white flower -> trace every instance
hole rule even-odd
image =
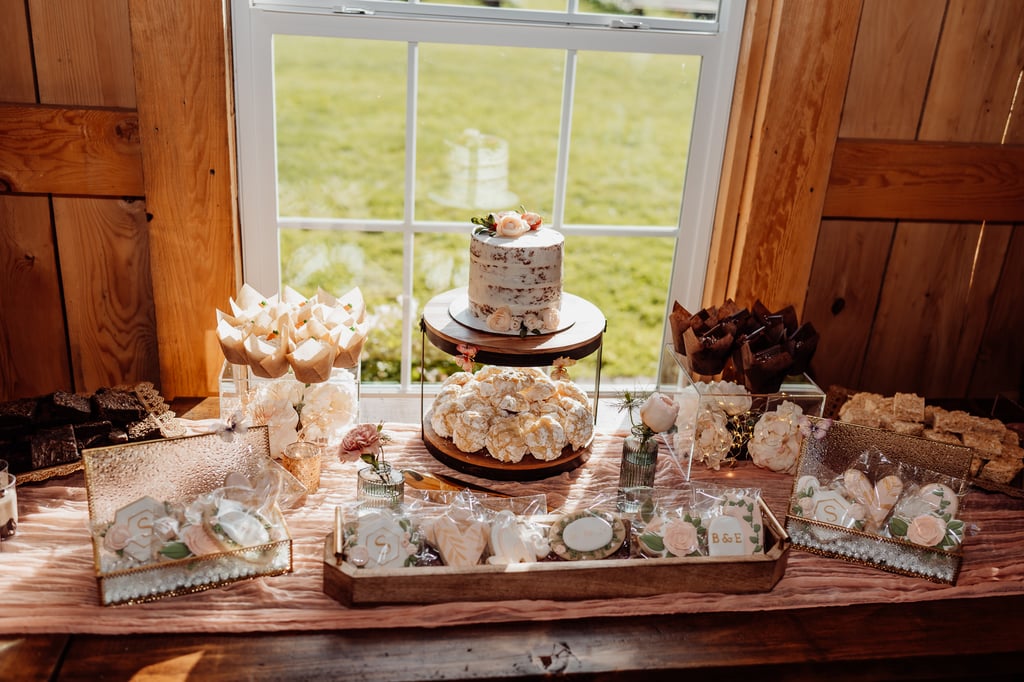
[[[802,408],[789,401],[785,401],[773,412],[764,412],[754,427],[752,436],[748,444],[748,451],[755,465],[780,473],[795,473],[802,440],[799,429]]]
[[[717,470],[728,455],[732,446],[733,439],[728,427],[726,415],[705,405],[698,416],[695,429],[696,435],[694,446],[696,460],[704,462],[709,468]]]
[[[667,432],[675,425],[680,407],[672,397],[657,392],[650,395],[639,409],[639,415],[641,420],[649,429],[655,433]]]
[[[751,409],[752,401],[751,397],[743,386],[730,381],[714,381],[703,385],[705,394],[714,401],[716,405],[730,416],[735,416],[747,412]]]

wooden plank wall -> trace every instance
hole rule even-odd
[[[776,309],[792,303],[822,334],[812,371],[819,383],[880,392],[914,391],[932,398],[1015,396],[1021,392],[1024,357],[1018,341],[1024,333],[1024,278],[1019,262],[1024,253],[1024,121],[1024,3],[999,0],[871,0],[819,3],[808,0],[751,0],[726,158],[727,182],[723,182],[703,304],[715,305],[730,297],[747,306],[757,299]]]
[[[1024,94],[1018,91],[1024,63],[1024,3],[995,0],[905,1],[865,0],[830,181],[803,314],[822,332],[822,349],[814,364],[820,382],[881,392],[914,391],[930,397],[1017,395],[1024,379],[1024,359],[1019,340],[1024,332],[1024,278],[1020,263],[1024,230]]]
[[[934,397],[988,396],[1020,388],[1024,241],[1019,152],[1024,141],[1024,97],[1017,90],[1024,65],[1024,2],[996,0],[750,0],[725,171],[704,303],[761,298],[772,307],[793,303],[823,334],[814,370],[820,383],[889,392],[909,389]],[[234,191],[226,4],[208,0],[93,0],[87,3],[44,0],[0,0],[0,312],[0,399],[151,379],[170,397],[213,394],[220,355],[213,338],[213,310],[236,291],[240,269]],[[969,201],[950,202],[948,172],[984,183]],[[907,189],[926,180],[932,194],[945,182],[943,201],[930,201],[928,193],[892,192],[893,181]],[[899,163],[871,166],[884,156]]]
[[[0,400],[43,394],[55,390],[93,391],[98,387],[152,380],[167,397],[216,394],[215,379],[223,358],[213,339],[214,309],[236,290],[237,238],[235,218],[225,10],[224,3],[195,0],[167,3],[156,0],[93,0],[89,2],[54,2],[50,0],[0,0],[0,156]]]

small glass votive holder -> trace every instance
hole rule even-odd
[[[357,500],[364,505],[375,507],[389,507],[396,508],[400,507],[404,499],[404,474],[400,471],[392,468],[390,464],[385,463],[378,468],[365,467],[358,470],[357,475],[358,479]]]
[[[313,494],[319,489],[324,447],[321,443],[307,441],[295,441],[284,448],[281,464],[306,488],[308,494]]]
[[[18,510],[16,486],[17,481],[15,476],[9,473],[6,468],[6,462],[4,462],[5,467],[0,475],[0,541],[6,540],[16,534],[18,523]]]

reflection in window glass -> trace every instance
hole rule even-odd
[[[579,54],[565,216],[566,223],[666,226],[677,225],[699,72],[699,58],[675,55],[635,54],[586,52]]]
[[[550,216],[553,191],[565,57],[562,51],[493,46],[425,45],[420,46],[417,153],[417,219],[468,222],[473,215],[521,206]]]
[[[275,98],[280,216],[372,219],[400,219],[403,212],[405,130],[406,47],[403,43],[292,36],[275,37]]]

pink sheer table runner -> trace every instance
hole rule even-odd
[[[0,545],[0,634],[65,633],[124,634],[174,632],[247,632],[325,630],[374,627],[434,627],[478,623],[718,611],[748,611],[831,606],[864,603],[887,603],[1024,594],[1024,500],[973,489],[966,501],[963,517],[978,530],[966,540],[962,570],[956,587],[940,585],[792,550],[785,576],[771,592],[756,594],[677,593],[650,597],[578,601],[516,601],[396,606],[348,609],[322,592],[322,557],[324,538],[332,529],[334,506],[354,499],[356,463],[341,463],[331,455],[325,459],[321,488],[303,507],[285,514],[293,540],[294,573],[246,581],[192,595],[168,598],[145,604],[114,607],[99,607],[88,528],[88,509],[83,473],[19,488],[20,525],[16,536]],[[547,493],[551,509],[571,500],[587,500],[615,489],[623,434],[598,434],[590,460],[577,470],[540,481],[517,483],[480,480],[446,469],[425,450],[417,424],[389,424],[385,427],[396,439],[387,449],[387,458],[397,466],[452,474],[512,494]],[[793,477],[770,473],[747,463],[715,473],[695,465],[694,480],[761,489],[770,507],[782,521]],[[683,481],[680,468],[663,447],[658,467],[657,486],[671,487]]]

